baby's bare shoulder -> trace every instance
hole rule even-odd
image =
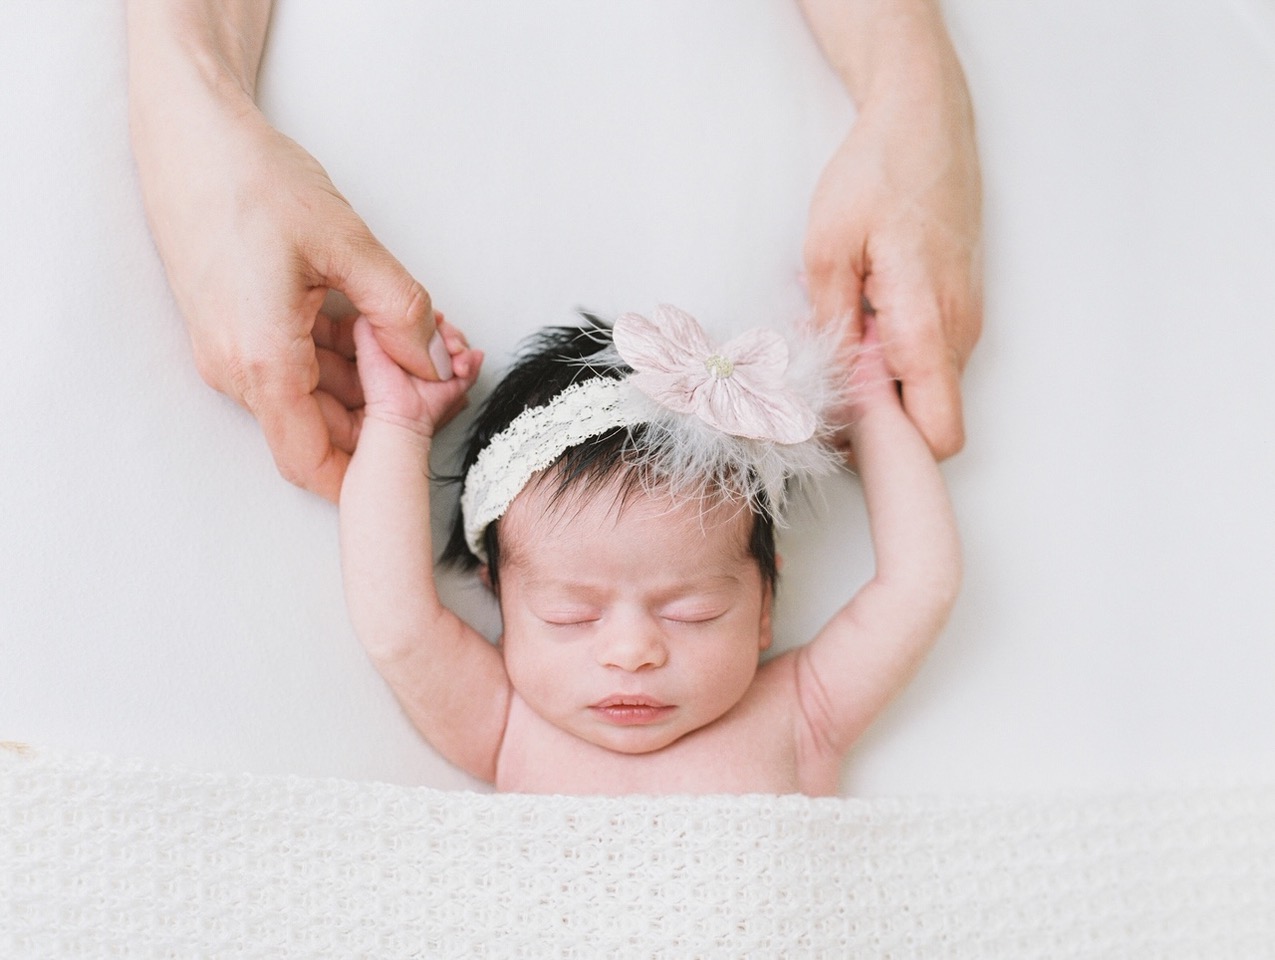
[[[842,756],[824,749],[812,735],[801,693],[801,650],[792,650],[774,657],[760,667],[748,692],[730,713],[687,739],[684,746],[700,752],[695,762],[751,771],[753,789],[776,793],[799,792],[814,795],[829,795],[837,793]]]

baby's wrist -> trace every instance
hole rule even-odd
[[[427,452],[432,441],[433,433],[433,424],[419,418],[393,410],[369,408],[365,408],[362,431],[365,435],[370,430],[381,433],[402,443],[408,443]]]
[[[849,412],[849,422],[848,431],[852,437],[861,430],[878,421],[902,414],[902,404],[892,381],[878,389],[874,389],[869,393],[858,397],[852,402]]]

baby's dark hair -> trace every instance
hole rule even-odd
[[[478,410],[465,443],[460,477],[453,478],[463,483],[482,451],[525,410],[545,405],[572,384],[600,377],[620,379],[633,372],[609,351],[612,341],[610,325],[586,312],[583,325],[547,327],[525,340],[516,360]],[[617,427],[566,449],[545,471],[556,473],[555,501],[569,490],[599,488],[619,477],[621,498],[642,487],[651,479],[625,456],[625,451],[641,447],[645,425]],[[764,505],[745,499],[740,506],[751,511],[753,522],[748,544],[749,555],[757,561],[764,582],[774,591],[778,577],[775,541],[775,521]],[[448,540],[439,561],[464,569],[474,569],[482,563],[467,546],[462,513],[458,505]],[[498,572],[500,556],[499,520],[495,520],[483,532],[483,544],[488,560],[488,575],[493,589],[499,589]]]

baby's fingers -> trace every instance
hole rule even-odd
[[[360,316],[355,322],[353,328],[353,337],[355,348],[355,354],[360,367],[366,364],[375,366],[385,361],[392,362],[379,343],[369,321],[365,318]]]
[[[384,349],[369,321],[361,316],[355,323],[353,334],[356,350],[357,370],[366,404],[375,406],[411,390],[411,378]]]
[[[482,351],[467,348],[451,357],[455,375],[463,381],[466,390],[473,386],[479,374],[484,356]]]

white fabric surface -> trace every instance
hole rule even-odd
[[[853,800],[771,796],[613,799],[489,795],[333,780],[194,774],[137,763],[58,755],[19,757],[0,750],[0,854],[11,867],[0,916],[0,947],[11,960],[83,957],[331,958],[612,957],[906,957],[1032,960],[1036,958],[1275,958],[1275,789],[1250,787],[970,800],[966,799]]]
[[[969,447],[946,467],[966,541],[967,583],[952,624],[918,679],[853,755],[845,789],[862,795],[1008,791],[1176,781],[1185,775],[1275,774],[1275,533],[1272,357],[1275,353],[1275,9],[1268,0],[950,1],[945,6],[976,97],[987,186],[987,328],[966,377]],[[473,786],[423,747],[355,643],[341,602],[334,509],[280,482],[252,419],[201,384],[144,222],[127,140],[121,3],[8,0],[0,6],[0,104],[7,134],[0,155],[0,270],[7,360],[0,388],[0,737],[215,770],[367,778],[435,787]],[[378,234],[491,357],[481,394],[520,336],[581,306],[611,315],[668,300],[705,319],[749,324],[798,311],[801,234],[810,188],[851,113],[789,0],[549,0],[528,4],[280,0],[263,73],[263,103],[271,118],[314,153]],[[868,571],[863,514],[851,479],[827,483],[823,504],[786,534],[778,630],[785,643],[803,642]],[[446,591],[491,633],[496,621],[479,585],[449,579]]]

